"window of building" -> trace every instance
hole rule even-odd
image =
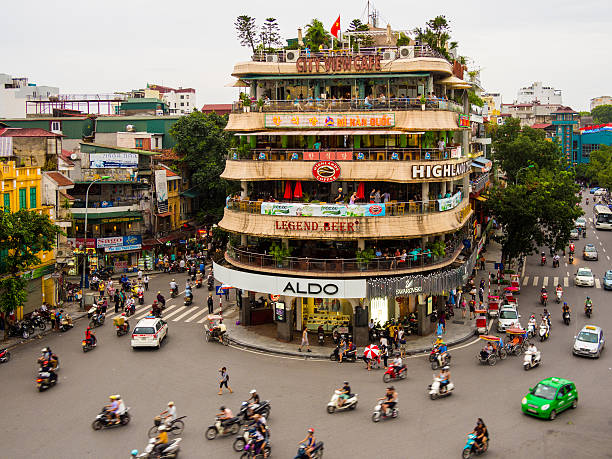
[[[186,102],[186,106],[189,106],[189,102]]]
[[[183,107],[184,105],[183,101],[182,103],[181,101],[180,106]]]
[[[135,139],[135,148],[143,148],[143,139]]]
[[[190,97],[189,93],[188,95],[187,93],[186,98],[189,99]]]
[[[27,209],[27,189],[25,188],[20,188],[19,191],[19,208],[22,209]]]
[[[4,193],[4,211],[6,212],[10,212],[11,208],[10,195],[10,193]]]
[[[159,139],[160,141],[159,137],[155,137],[155,148],[159,148]]]
[[[180,99],[184,99],[184,95],[182,95],[181,94]]]
[[[56,132],[61,132],[61,121],[51,121],[51,132],[58,133]]]
[[[30,209],[34,209],[37,208],[37,191],[36,187],[30,187]]]

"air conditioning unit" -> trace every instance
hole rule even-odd
[[[285,61],[288,62],[292,63],[297,61],[300,56],[300,50],[286,50],[285,53]]]
[[[391,60],[395,60],[396,56],[396,55],[395,51],[389,50],[383,52],[383,56],[382,60],[386,60],[387,61]]]
[[[266,54],[266,62],[269,63],[277,63],[278,61],[278,55],[276,54]]]
[[[410,59],[414,58],[414,46],[402,46],[400,47],[399,48],[399,58],[402,59]]]

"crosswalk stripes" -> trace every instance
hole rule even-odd
[[[198,324],[204,323],[204,322],[206,319],[206,317],[203,318],[197,321]]]
[[[525,276],[523,280],[523,284],[521,285],[526,286],[528,285],[529,277],[530,276]]]
[[[168,315],[165,311],[163,314],[163,319],[167,321],[170,318],[175,315],[179,313],[187,307],[184,306],[182,306],[180,307],[169,314]]]
[[[559,284],[559,279],[558,277],[554,277],[553,281],[553,285],[556,286]]]
[[[201,311],[184,321],[187,322],[187,323],[192,321],[201,315],[207,312],[207,308],[203,309]]]
[[[543,285],[541,286],[546,287],[548,286],[548,276],[545,276],[543,279]]]
[[[533,281],[533,285],[534,287],[538,285],[539,280],[539,276],[535,276]]]
[[[177,317],[173,318],[174,323],[175,322],[179,321],[184,317],[188,315],[193,313],[195,308],[187,308],[186,312],[185,312]]]
[[[568,277],[564,277],[564,287],[568,287],[569,285],[569,281]]]
[[[597,277],[595,280],[595,284],[596,288],[601,288],[601,284],[599,279]]]

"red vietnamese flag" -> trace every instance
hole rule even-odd
[[[332,26],[330,31],[333,36],[337,38],[335,39],[339,39],[340,25],[340,14],[337,19]]]

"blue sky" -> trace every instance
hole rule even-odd
[[[353,18],[364,18],[365,0],[312,0],[308,2],[244,0],[222,2],[178,0],[172,2],[156,0],[106,0],[99,2],[85,2],[81,0],[31,0],[27,3],[3,2],[2,11],[4,19],[0,34],[2,49],[0,72],[29,78],[37,83],[58,86],[65,93],[103,93],[143,87],[147,82],[173,86],[194,87],[198,92],[198,104],[230,102],[236,95],[237,89],[226,88],[234,63],[249,59],[249,51],[238,44],[233,24],[236,16],[247,13],[261,22],[267,17],[277,17],[283,38],[295,37],[297,28],[317,17],[330,27],[340,13],[343,30]],[[588,110],[589,98],[601,95],[611,95],[612,60],[607,57],[612,35],[612,2],[608,0],[548,0],[501,2],[474,0],[463,1],[409,2],[405,0],[379,0],[372,3],[380,12],[382,27],[389,21],[394,29],[412,29],[439,14],[445,14],[451,22],[453,38],[459,42],[460,53],[469,57],[482,69],[481,81],[489,92],[502,92],[505,102],[512,102],[519,88],[537,80],[562,90],[564,103],[578,110]]]

